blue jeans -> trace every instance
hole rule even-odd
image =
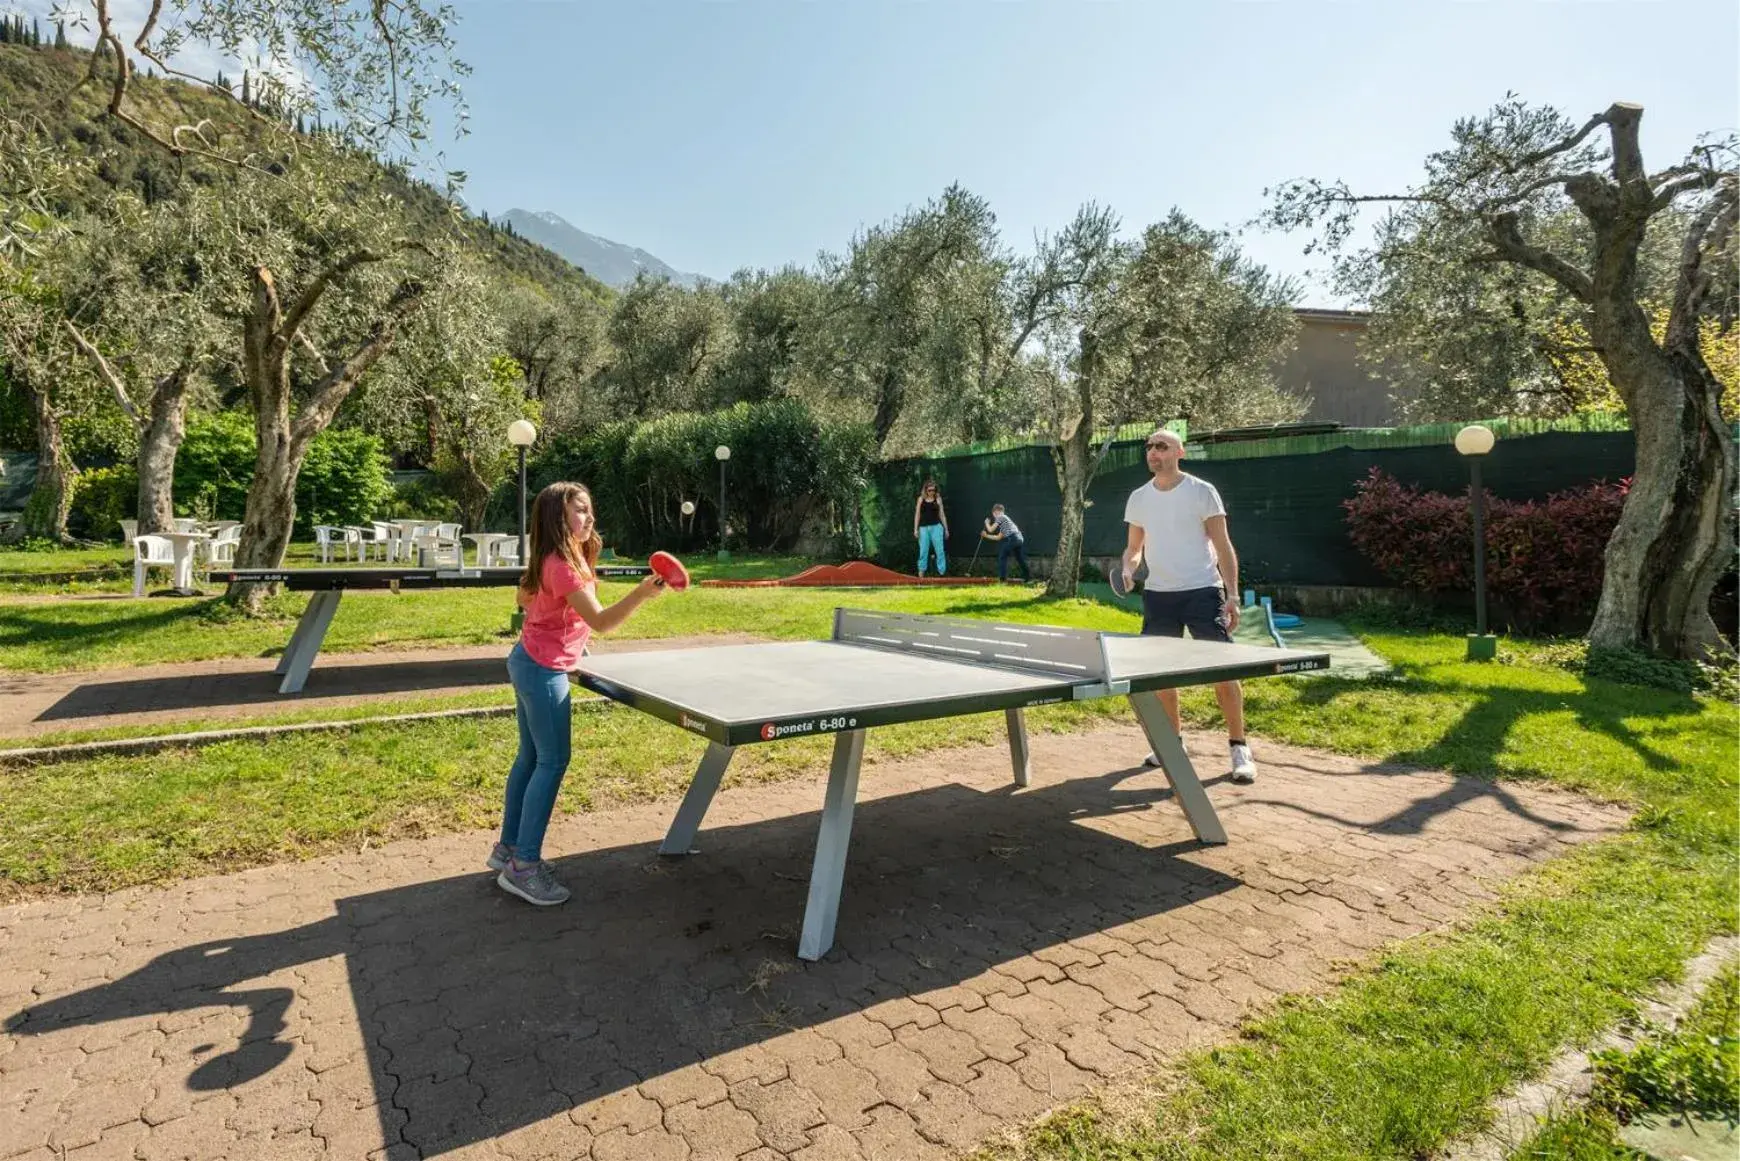
[[[1020,568],[1023,580],[1031,580],[1024,544],[1024,538],[1017,536],[1006,537],[1000,542],[997,567],[999,580],[1007,580],[1009,557],[1014,556]]]
[[[919,526],[918,534],[918,550],[917,573],[922,577],[925,573],[928,553],[934,549],[937,565],[937,574],[941,576],[946,574],[946,558],[944,546],[944,530],[941,524]]]
[[[571,753],[571,700],[568,674],[538,665],[517,642],[506,662],[514,690],[520,747],[509,773],[505,798],[501,842],[514,848],[515,857],[522,862],[536,862],[541,856],[541,845]]]

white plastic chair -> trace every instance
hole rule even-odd
[[[323,563],[330,563],[334,545],[339,546],[345,559],[350,559],[353,544],[360,552],[361,544],[360,532],[355,529],[321,525],[314,528]]]
[[[174,523],[174,530],[179,533],[194,533],[200,531],[198,518],[175,518]]]
[[[163,566],[173,569],[175,565],[175,556],[172,542],[162,536],[144,535],[134,538],[135,557],[133,597],[138,598],[144,595],[147,570],[149,566]]]
[[[366,526],[356,526],[354,530],[357,537],[356,541],[360,560],[365,561],[369,560],[369,550],[371,546],[375,547],[382,561],[388,560],[392,541],[391,531],[387,525],[377,522],[372,522]]]
[[[209,563],[233,563],[241,535],[241,527],[238,523],[220,530],[206,545]]]
[[[120,519],[119,523],[123,534],[123,543],[130,544],[135,540],[138,534],[138,521],[134,519]]]

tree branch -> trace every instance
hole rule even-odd
[[[317,371],[320,375],[324,376],[330,373],[330,366],[325,357],[308,337],[305,332],[299,329],[295,336],[295,341],[314,362]]]
[[[1689,225],[1682,245],[1680,266],[1669,314],[1669,334],[1690,327],[1695,334],[1697,316],[1713,282],[1713,270],[1704,264],[1705,253],[1719,252],[1726,244],[1740,214],[1740,183],[1729,181],[1724,183],[1720,193],[1701,209]]]
[[[402,239],[383,251],[360,250],[352,252],[317,275],[292,306],[279,327],[281,341],[288,345],[300,328],[305,318],[331,284],[358,266],[381,261],[391,254],[415,249],[430,253],[427,247],[419,242]]]
[[[75,345],[95,366],[99,374],[111,391],[122,409],[140,431],[144,430],[146,423],[131,400],[122,382],[99,349],[69,320],[62,318],[62,324],[71,337]]]
[[[1568,262],[1547,250],[1529,244],[1521,236],[1518,214],[1512,210],[1495,216],[1489,223],[1489,234],[1498,252],[1504,259],[1537,271],[1551,278],[1580,301],[1586,303],[1592,301],[1593,285],[1589,276]]]
[[[310,399],[292,426],[292,439],[298,447],[304,446],[329,423],[347,394],[367,371],[390,347],[402,322],[419,307],[426,293],[425,284],[408,280],[397,289],[368,336],[351,356],[338,366],[332,368],[313,389]]]
[[[1592,116],[1584,126],[1571,136],[1554,145],[1534,153],[1525,155],[1507,165],[1507,171],[1514,173],[1540,163],[1551,157],[1567,152],[1580,144],[1598,127],[1609,122],[1611,107],[1608,112]]]
[[[1681,194],[1692,190],[1713,188],[1720,184],[1725,174],[1721,171],[1698,167],[1667,181],[1657,189],[1650,208],[1653,214],[1666,208]]]
[[[281,318],[281,306],[274,281],[269,269],[262,265],[254,268],[253,304],[245,318],[243,326],[245,377],[251,391],[272,391],[275,397],[279,392],[276,377],[270,373],[268,349],[278,331]],[[282,405],[282,400],[255,398],[254,405],[258,415],[270,403],[274,409]]]
[[[331,283],[358,266],[382,260],[386,254],[367,250],[354,251],[320,272],[303,291],[274,330],[277,341],[287,346],[299,331],[303,321],[312,310]]]
[[[160,15],[164,0],[152,0],[150,10],[135,41],[135,47],[143,53],[147,52],[147,48],[150,36],[154,30]]]
[[[1561,186],[1580,175],[1557,172],[1529,182],[1520,188],[1504,195],[1484,200],[1478,205],[1476,212],[1482,214],[1489,213],[1503,206],[1513,204],[1523,200],[1536,191],[1553,186]]]
[[[397,66],[397,41],[385,18],[386,0],[374,0],[372,15],[374,24],[388,50],[388,74],[390,82],[390,123],[396,127],[399,115],[399,104]]]

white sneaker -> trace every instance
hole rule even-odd
[[[1161,766],[1161,762],[1154,753],[1150,752],[1143,760],[1143,765],[1147,767],[1153,767],[1157,768]]]
[[[1255,781],[1257,769],[1248,744],[1242,743],[1235,743],[1230,746],[1231,755],[1230,778],[1234,783],[1249,784]]]

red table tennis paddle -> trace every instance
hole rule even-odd
[[[684,565],[675,557],[668,552],[656,551],[648,558],[648,566],[659,582],[675,591],[682,591],[689,586],[689,575]]]

